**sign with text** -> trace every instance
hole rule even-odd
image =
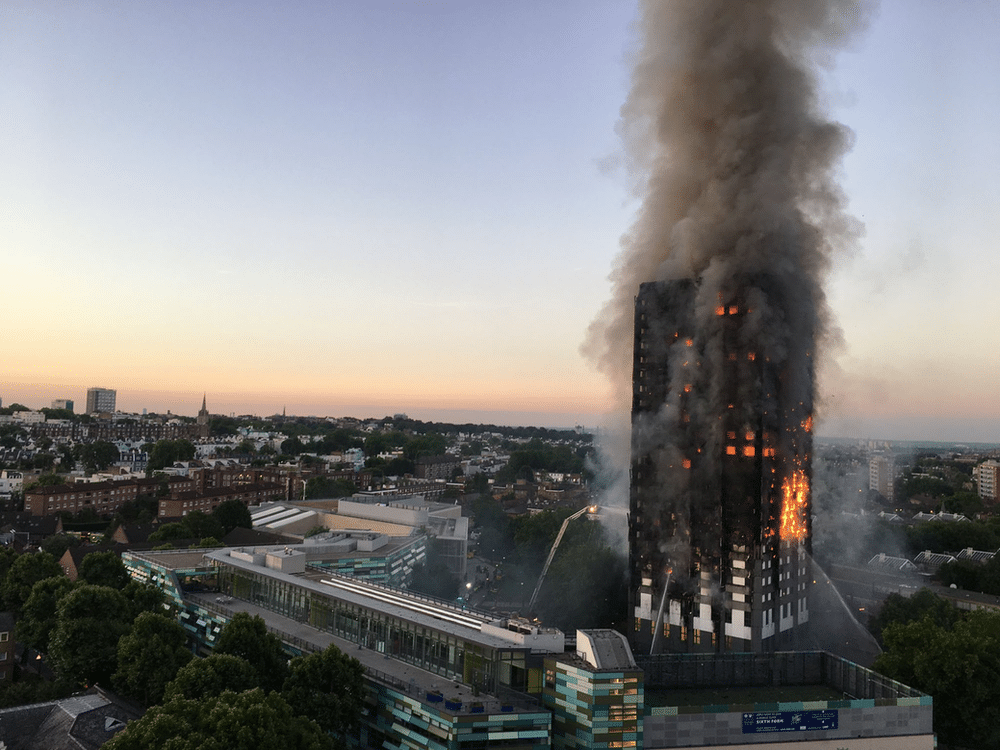
[[[742,725],[743,733],[764,733],[838,729],[838,710],[805,710],[801,711],[747,712],[742,714]]]

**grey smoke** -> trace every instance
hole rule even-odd
[[[639,41],[631,88],[619,125],[627,160],[641,204],[634,224],[621,241],[621,251],[611,275],[613,294],[589,329],[583,350],[613,382],[620,412],[628,410],[631,388],[633,302],[641,281],[700,278],[697,314],[708,324],[720,297],[742,292],[752,308],[743,334],[758,353],[783,366],[790,397],[811,400],[814,373],[813,342],[822,343],[833,329],[821,285],[834,257],[857,240],[862,226],[845,212],[845,199],[835,180],[838,163],[853,141],[850,131],[824,116],[817,72],[867,23],[872,6],[863,0],[645,0],[640,4]]]

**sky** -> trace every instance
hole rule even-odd
[[[7,0],[0,9],[0,269],[3,276],[0,399],[37,408],[61,397],[83,404],[87,386],[115,387],[120,409],[196,413],[204,393],[213,413],[379,416],[400,412],[422,419],[564,426],[600,424],[611,403],[608,383],[579,352],[587,327],[611,292],[607,276],[637,209],[615,128],[629,85],[636,6],[619,0],[268,2],[60,2]],[[1000,441],[1000,402],[995,393],[1000,334],[992,315],[1000,273],[991,256],[999,233],[1000,113],[1000,5],[990,1],[884,0],[867,32],[821,74],[829,116],[854,130],[855,145],[843,164],[841,186],[866,231],[852,255],[838,259],[826,289],[843,336],[821,361],[819,434],[865,438]]]

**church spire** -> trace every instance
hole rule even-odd
[[[203,393],[203,403],[196,419],[196,423],[204,428],[201,432],[206,432],[210,421],[210,416],[207,407],[207,395]]]

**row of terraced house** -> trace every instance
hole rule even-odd
[[[184,516],[193,511],[210,512],[225,500],[236,499],[248,505],[284,499],[285,489],[278,483],[258,482],[202,489],[194,478],[184,477],[141,478],[116,481],[52,485],[36,488],[25,493],[24,510],[34,516],[46,516],[62,512],[77,513],[90,508],[100,516],[109,516],[125,505],[143,496],[159,494],[158,513],[159,518],[172,518]],[[162,495],[164,484],[167,492]]]

